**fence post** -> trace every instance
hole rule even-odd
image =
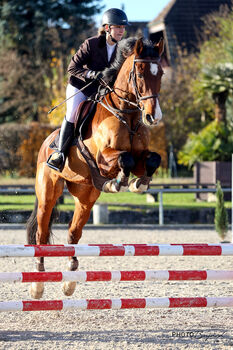
[[[109,213],[108,212],[108,206],[106,204],[96,203],[93,207],[93,224],[97,225],[102,224],[108,224],[109,221],[108,220]]]
[[[163,204],[163,192],[161,191],[159,191],[159,225],[164,225],[164,219]]]

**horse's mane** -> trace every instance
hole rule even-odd
[[[113,86],[119,71],[122,66],[124,62],[129,56],[133,54],[134,49],[136,42],[139,39],[134,37],[133,38],[129,38],[121,40],[118,44],[117,49],[116,57],[114,61],[109,68],[105,68],[103,72],[103,79],[111,86]],[[152,57],[159,58],[159,54],[158,49],[151,41],[145,39],[141,39],[143,40],[143,50],[141,54],[140,53],[140,58],[148,57]]]

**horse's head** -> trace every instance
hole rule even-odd
[[[144,124],[151,126],[158,124],[162,117],[162,113],[159,104],[158,94],[159,94],[163,72],[160,62],[160,57],[163,51],[164,46],[163,39],[156,45],[145,44],[142,39],[138,39],[135,44],[133,58],[133,63],[129,79],[129,88],[135,96],[137,105],[139,106],[142,112],[142,119]]]

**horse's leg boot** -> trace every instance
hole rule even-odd
[[[52,153],[48,159],[47,161],[47,165],[53,169],[54,169],[61,172],[62,171],[64,167],[67,154],[67,153],[72,142],[74,137],[74,123],[67,121],[65,117],[64,119],[61,128],[60,133],[58,150]]]

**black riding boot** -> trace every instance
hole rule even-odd
[[[52,153],[48,159],[47,161],[47,165],[53,169],[62,172],[62,171],[64,167],[67,154],[67,153],[72,142],[74,138],[74,123],[67,121],[65,117],[62,123],[60,133],[58,150]]]

